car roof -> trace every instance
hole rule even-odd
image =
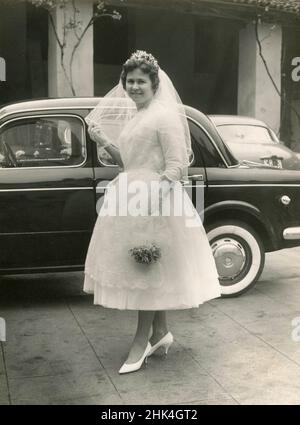
[[[268,125],[262,121],[252,117],[237,115],[208,115],[210,119],[214,122],[215,125],[227,125],[231,124],[250,125],[257,125],[266,127]]]
[[[3,106],[0,110],[0,119],[8,115],[21,113],[25,112],[45,110],[52,109],[93,109],[98,103],[101,99],[101,97],[66,97],[64,98],[46,98],[24,101],[20,101],[11,103]],[[207,120],[207,116],[198,110],[190,106],[184,105],[185,109],[189,116],[193,118],[200,117],[205,120]]]
[[[52,109],[59,108],[94,108],[101,98],[99,97],[71,97],[69,98],[50,98],[16,102],[3,106],[0,110],[0,118],[6,115],[10,115],[10,114],[29,111],[39,109],[37,110],[45,109],[54,108]]]

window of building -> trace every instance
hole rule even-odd
[[[233,69],[233,60],[238,57],[238,34],[239,26],[230,21],[213,19],[207,20],[196,18],[195,27],[195,59],[194,64],[195,68],[195,72],[211,74]]]
[[[237,110],[238,59],[239,51],[239,36],[240,24],[230,20],[213,18],[207,19],[196,17],[194,23],[195,33],[194,44],[194,71],[199,81],[202,90],[199,94],[199,97],[203,96],[206,98],[202,105],[202,110],[208,113],[218,113],[235,114]]]
[[[0,105],[10,102],[27,99],[40,97],[44,97],[48,95],[48,77],[47,73],[48,61],[48,14],[46,10],[40,7],[37,8],[28,2],[22,1],[2,1],[0,8],[0,57],[4,57],[6,64],[6,80],[0,83]]]
[[[128,48],[128,29],[127,8],[118,8],[118,12],[123,16],[120,20],[113,19],[109,16],[102,17],[96,20],[94,24],[94,60],[95,64],[118,65],[122,65],[129,55]],[[111,6],[106,6],[107,13],[112,13],[116,8]]]

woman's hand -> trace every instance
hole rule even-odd
[[[98,144],[103,147],[105,147],[109,145],[111,143],[109,139],[100,127],[95,124],[90,124],[88,128],[88,132],[92,140],[93,140]]]
[[[157,215],[165,214],[169,211],[168,204],[170,201],[170,197],[169,199],[171,189],[174,187],[174,182],[169,179],[164,175],[161,175],[158,181],[159,186],[158,189],[158,194],[155,190],[155,193],[151,193],[151,197],[154,196],[151,200],[149,207],[149,215]]]
[[[171,189],[173,186],[173,182],[166,177],[165,175],[161,175],[160,177],[159,184],[160,188],[159,193],[160,200],[162,201],[162,199],[166,197],[169,193]]]
[[[172,179],[171,181],[165,174],[161,174],[163,175],[160,175],[160,177],[159,181],[162,182],[166,181],[167,182],[172,183]]]

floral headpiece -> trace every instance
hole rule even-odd
[[[158,70],[159,68],[158,62],[157,61],[153,55],[142,50],[136,50],[125,63],[126,64],[131,60],[133,59],[140,62],[144,62],[148,63]]]

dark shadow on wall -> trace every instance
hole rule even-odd
[[[6,81],[0,83],[0,105],[15,101],[47,96],[48,92],[47,86],[48,42],[48,17],[45,10],[23,3],[17,4],[13,3],[9,3],[1,4],[0,25],[0,57],[4,58],[6,62]]]
[[[161,66],[170,76],[184,103],[191,105],[207,113],[214,113],[235,114],[237,110],[237,97],[239,54],[239,33],[241,25],[239,21],[232,19],[196,16],[182,13],[172,9],[168,10],[156,8],[148,9],[141,7],[117,7],[122,16],[121,22],[115,22],[109,18],[97,21],[94,27],[94,77],[95,95],[103,95],[118,82],[121,70],[121,66],[133,50],[138,49],[150,51],[157,58]]]

